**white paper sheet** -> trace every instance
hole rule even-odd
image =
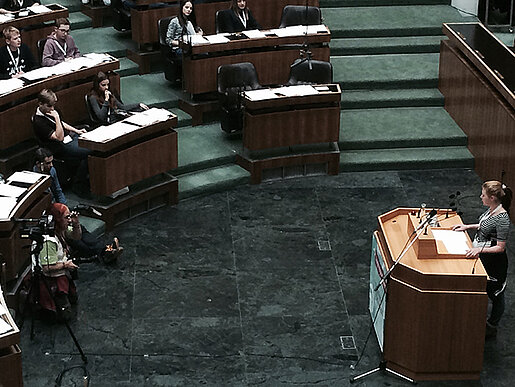
[[[208,44],[209,42],[207,39],[200,35],[186,35],[188,36],[184,36],[183,41],[186,43],[193,45]]]
[[[451,230],[442,230],[432,229],[432,232],[436,240],[442,241],[447,251],[451,254],[460,254],[464,255],[469,248],[466,236],[464,232],[459,232]]]
[[[51,76],[56,74],[55,67],[56,66],[51,66],[53,67],[43,67],[27,72],[23,74],[23,78],[24,78],[30,81],[33,81],[41,79],[45,79]]]
[[[19,171],[21,172],[16,172],[10,176],[8,177],[7,181],[10,182],[16,182],[29,184],[33,184],[37,182],[40,178],[46,176],[46,175],[35,172],[29,171]]]
[[[0,316],[3,315],[7,314],[8,312],[6,308],[1,304],[0,305]]]
[[[4,23],[12,21],[14,19],[14,15],[10,14],[4,14],[0,15],[0,23]]]
[[[10,78],[12,79],[2,80],[0,82],[0,95],[3,94],[9,93],[24,86],[24,81],[18,78]]]
[[[211,35],[205,36],[205,40],[206,38],[209,42],[211,44],[226,43],[230,41],[225,35],[226,34],[218,34],[216,35]]]
[[[21,196],[26,190],[25,188],[22,188],[7,184],[0,184],[0,196],[8,197],[13,198],[17,198]]]
[[[245,91],[245,95],[249,100],[254,101],[268,100],[278,98],[277,94],[276,94],[270,89],[261,89],[257,90]]]
[[[17,202],[16,198],[6,197],[4,197],[0,196],[0,219],[8,219],[11,217],[10,215],[15,206],[16,206]]]
[[[133,114],[131,117],[125,119],[124,122],[131,123],[140,126],[147,126],[157,122],[165,121],[172,117],[172,114],[168,111],[164,109],[156,108],[151,108],[151,109]]]
[[[10,324],[9,324],[2,318],[0,318],[0,334],[3,334],[8,332],[12,330],[14,330],[13,329]]]
[[[276,94],[280,94],[288,97],[299,96],[314,95],[318,94],[318,92],[313,86],[309,85],[296,85],[294,86],[287,86],[274,89],[273,90]]]
[[[37,14],[43,13],[52,12],[51,9],[50,9],[44,5],[33,5],[29,7],[28,8],[28,9]]]
[[[244,34],[251,39],[255,39],[264,38],[266,37],[265,33],[259,30],[247,30],[243,32],[245,33]]]
[[[66,135],[63,140],[64,145],[65,144],[69,143],[73,141],[72,137],[70,135]]]

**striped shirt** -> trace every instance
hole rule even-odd
[[[505,242],[507,240],[510,226],[510,220],[507,212],[503,212],[493,216],[489,216],[489,210],[488,210],[479,217],[479,228],[474,240],[474,244],[487,247],[493,246],[497,245],[497,241]],[[490,242],[489,244],[484,242]]]

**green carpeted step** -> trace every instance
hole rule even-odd
[[[139,66],[134,62],[124,57],[120,58],[119,59],[120,63],[120,67],[116,72],[122,77],[137,75],[139,74]]]
[[[362,56],[331,57],[334,73],[334,82],[340,83],[343,89],[386,89],[391,88],[395,89],[404,88],[437,88],[438,78],[439,54],[431,54],[372,55]]]
[[[178,131],[178,151],[179,157],[178,168],[171,173],[174,174],[183,174],[198,170],[210,168],[229,163],[234,163],[236,154],[241,148],[241,135],[229,135],[221,131],[220,124],[215,124],[203,125],[192,127],[180,128]]]
[[[58,0],[60,1],[52,0],[41,0],[40,3],[44,5],[54,4],[57,3],[67,8],[69,12],[70,13],[75,12],[79,12],[81,8],[81,1],[79,0]]]
[[[446,38],[443,36],[415,36],[411,37],[370,38],[343,38],[331,40],[330,47],[332,56],[355,55],[388,54],[428,53],[438,53],[440,49],[440,41]]]
[[[345,110],[341,112],[340,137],[339,145],[341,150],[346,150],[414,147],[467,146],[467,137],[459,127],[442,107],[417,107],[415,108],[389,108],[377,109]]]
[[[352,7],[375,6],[385,6],[408,5],[448,5],[452,2],[449,0],[320,0],[319,3],[321,8],[339,7]]]
[[[74,35],[74,31],[76,31],[80,29],[88,28],[92,26],[92,22],[90,17],[86,15],[81,12],[73,12],[69,14],[69,19],[72,32],[71,31],[72,35]]]
[[[506,32],[495,32],[496,37],[501,41],[507,46],[510,47],[514,47],[515,33],[515,32],[510,33]]]
[[[91,218],[83,216],[80,216],[80,221],[83,226],[95,237],[98,238],[104,234],[105,232],[105,224],[106,223],[101,220],[95,218]]]
[[[202,194],[208,194],[225,190],[238,185],[247,184],[251,181],[249,172],[234,164],[230,164],[178,176],[179,188],[179,200]]]
[[[182,128],[186,127],[191,126],[192,121],[192,117],[189,114],[178,108],[173,108],[175,109],[169,109],[169,111],[176,115],[177,115],[178,121],[178,128]]]
[[[456,22],[475,21],[475,17],[464,17],[455,9],[446,5],[420,5],[416,6],[395,6],[332,8],[323,8],[324,23],[331,29],[332,38],[351,37],[367,37],[418,36],[442,35],[442,22]]]
[[[425,169],[448,168],[473,168],[474,162],[473,156],[465,146],[460,147],[436,147],[414,148],[383,149],[369,150],[360,150],[342,151],[340,158],[340,172],[347,171],[362,171],[385,170],[408,169]]]
[[[111,27],[105,27],[101,28],[85,28],[72,31],[72,35],[77,45],[82,53],[86,53],[93,52],[102,53],[106,52],[116,57],[122,57],[126,56],[127,49],[136,47],[136,45],[131,39],[130,33],[119,33]]]
[[[430,89],[403,89],[381,90],[345,90],[342,92],[341,105],[341,109],[366,109],[386,107],[419,107],[424,106],[429,107],[438,106],[440,107],[444,105],[444,97],[437,88]]]
[[[178,102],[181,92],[173,88],[170,83],[164,77],[163,73],[150,73],[152,74],[126,76],[121,78],[121,92],[124,103],[137,103],[142,102],[149,105],[166,108],[174,108],[178,106]]]

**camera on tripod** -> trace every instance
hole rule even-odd
[[[19,232],[20,238],[33,240],[36,241],[43,241],[43,236],[45,235],[54,236],[55,232],[55,227],[52,215],[44,215],[39,218],[26,218],[28,219],[13,218],[13,221],[21,223],[19,228]]]

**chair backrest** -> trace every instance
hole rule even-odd
[[[158,20],[158,25],[157,23],[158,28],[159,44],[162,46],[167,46],[166,41],[166,37],[169,24],[171,20],[175,16],[171,16],[163,18],[162,18]]]
[[[85,101],[86,109],[88,113],[89,119],[90,121],[94,126],[102,123],[103,122],[99,120],[94,113],[94,112],[89,100],[89,96],[87,93],[85,96]]]
[[[253,64],[249,62],[244,62],[235,64],[223,65],[218,68],[217,75],[218,92],[223,94],[228,90],[234,91],[239,89],[246,90],[251,90],[260,88],[261,86],[259,82],[256,70]]]
[[[301,6],[287,5],[283,9],[281,20],[279,27],[280,28],[296,25],[318,25],[322,23],[321,13],[320,8],[312,6],[307,6],[307,13],[305,6]]]
[[[290,71],[290,76],[287,84],[291,85],[307,83],[333,83],[333,68],[331,63],[329,62],[314,60],[301,62],[300,64],[298,59],[293,65]]]
[[[45,38],[40,39],[37,41],[37,45],[38,59],[40,66],[42,63],[42,59],[44,47],[47,40],[46,36]]]
[[[228,21],[230,16],[229,12],[234,12],[230,9],[225,9],[227,10],[219,10],[216,12],[215,19],[215,32],[217,33],[230,32],[228,26]]]

